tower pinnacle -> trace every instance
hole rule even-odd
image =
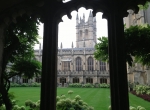
[[[61,50],[63,48],[62,41],[60,46]]]
[[[77,12],[76,19],[77,21],[79,19],[78,14]]]
[[[90,10],[89,17],[93,17],[93,15],[91,11]]]
[[[72,41],[72,43],[72,49],[74,46]]]
[[[83,12],[83,20],[85,23],[85,14]]]

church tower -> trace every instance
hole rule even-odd
[[[78,15],[77,13],[76,20],[76,47],[79,48],[85,48],[83,47],[90,48],[94,48],[95,45],[97,41],[96,32],[96,18],[94,17],[93,16],[92,12],[90,11],[88,20],[89,21],[85,22],[85,16],[83,13],[83,18],[80,17],[80,20]]]

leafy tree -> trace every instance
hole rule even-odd
[[[140,9],[146,10],[147,8],[148,10],[149,4],[150,2],[148,0],[143,7],[143,5],[138,5]]]
[[[17,21],[16,23],[12,23],[6,28],[5,33],[5,38],[4,55],[2,69],[2,78],[1,80],[2,82],[0,86],[0,100],[2,100],[2,102],[0,104],[4,103],[6,107],[7,110],[11,110],[12,109],[12,105],[8,95],[8,91],[10,86],[10,83],[9,78],[10,78],[16,75],[23,75],[29,78],[31,78],[35,75],[40,74],[41,64],[35,60],[34,55],[34,44],[38,43],[38,30],[39,20],[37,19],[33,19],[32,17],[25,15],[21,16],[23,17],[18,17],[16,21]],[[10,71],[9,73],[7,70],[7,65],[8,63],[12,64]]]
[[[94,56],[97,60],[108,61],[108,38],[103,36],[102,38],[98,38],[98,39],[100,42],[95,45],[95,49]]]
[[[137,26],[130,26],[129,28],[125,29],[124,33],[125,41],[126,60],[131,67],[133,62],[133,57],[134,57],[136,62],[139,62],[143,64],[144,65],[150,65],[150,47],[149,49],[150,45],[150,25],[146,24],[148,25],[140,26],[141,25]],[[108,55],[108,39],[107,37],[103,37],[98,39],[100,42],[95,45],[95,51],[94,55],[97,60],[101,60],[100,59],[104,61],[108,61],[109,56]]]

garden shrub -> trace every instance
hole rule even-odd
[[[79,95],[76,95],[75,98],[71,99],[72,98],[68,98],[64,95],[60,95],[62,96],[57,96],[56,99],[56,110],[94,110],[94,108],[90,106],[85,102],[83,101]],[[19,107],[18,105],[14,105],[12,110],[40,110],[40,100],[39,100],[36,102],[30,101],[32,100],[29,100],[25,101],[25,106],[23,106]],[[0,110],[6,110],[4,105],[0,107]],[[70,90],[69,89],[68,94],[72,94],[73,92],[74,91]]]
[[[134,89],[138,95],[141,94],[146,94],[150,95],[150,86],[146,85],[136,85]]]
[[[71,83],[73,84],[70,83],[68,87],[81,88],[81,87],[84,88],[110,88],[110,84],[103,83],[101,84],[97,83],[93,84],[89,83],[84,84],[76,83]]]
[[[41,85],[41,83],[33,82],[35,83],[24,83],[20,84],[16,83],[10,83],[10,87],[40,87]]]
[[[90,106],[89,107],[87,103],[85,103],[82,99],[81,101],[81,97],[79,95],[75,96],[75,98],[74,99],[68,98],[67,99],[65,95],[63,95],[59,97],[58,95],[56,99],[57,101],[56,106],[57,110],[94,110],[94,108]],[[72,94],[73,92],[74,91],[69,90],[71,91],[69,91],[67,92]]]
[[[20,87],[20,84],[16,83],[10,83],[10,87]]]
[[[140,106],[135,107],[131,106],[130,105],[129,110],[146,110],[144,107]],[[111,106],[110,107],[109,105],[108,110],[111,110]]]
[[[130,92],[133,94],[145,100],[150,102],[150,86],[146,85],[137,85],[134,87],[134,91]]]
[[[31,83],[30,86],[33,87],[40,87],[41,85],[41,83],[33,82],[35,83]]]
[[[99,84],[100,88],[110,88],[110,84],[102,83],[103,84]]]
[[[73,83],[68,85],[70,86],[68,87],[73,87],[78,88],[82,87],[82,84],[78,83]]]

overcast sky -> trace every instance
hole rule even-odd
[[[76,47],[76,18],[77,12],[75,11],[74,11],[70,14],[72,15],[72,19],[68,19],[67,15],[64,15],[62,18],[63,22],[60,22],[59,25],[58,41],[58,46],[60,49],[60,45],[62,41],[63,47],[64,48],[71,48],[72,41],[74,43],[74,47]],[[102,19],[102,13],[100,12],[96,14],[97,26],[97,38],[100,37],[104,36],[108,36],[107,29],[107,21],[106,19]],[[83,12],[85,15],[85,21],[87,21],[87,18],[88,20],[90,10],[93,11],[90,9],[86,10],[85,8],[81,8],[78,10],[78,13],[79,17],[83,18]],[[43,25],[41,24],[39,28],[40,30],[39,29],[39,34],[42,38],[43,36]],[[39,47],[38,43],[35,47],[35,49],[38,49]],[[43,41],[43,39],[38,40],[42,43]]]

